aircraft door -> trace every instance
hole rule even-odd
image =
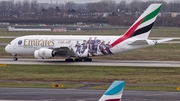
[[[17,48],[18,43],[16,39],[13,43],[12,41],[12,47],[13,49],[17,49]],[[19,43],[20,43],[20,42],[19,41]]]

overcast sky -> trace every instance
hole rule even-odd
[[[81,3],[94,2],[103,1],[101,0],[52,0],[53,3],[56,3],[56,1],[59,3],[65,3],[69,1],[72,1],[76,3]],[[40,3],[49,3],[52,1],[50,0],[36,0]],[[122,0],[115,0],[113,1],[119,2]],[[10,0],[0,0],[1,1],[12,1]],[[169,1],[176,1],[178,0],[167,0]],[[16,1],[24,1],[22,0],[13,0]],[[141,0],[144,1],[149,1],[147,0]],[[133,1],[131,0],[126,0],[129,1]],[[32,0],[28,0],[30,1]],[[164,0],[166,1],[168,1],[166,0]],[[158,1],[159,0],[157,0],[157,1]]]

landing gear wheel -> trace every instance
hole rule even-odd
[[[92,58],[84,58],[83,61],[86,62],[91,62],[92,60]]]
[[[82,58],[77,58],[73,60],[76,62],[81,62],[82,60]]]
[[[13,60],[16,61],[19,59],[16,57],[14,57]]]
[[[93,60],[91,58],[87,58],[86,61],[91,62]]]
[[[67,62],[73,62],[73,59],[69,58],[64,60]]]
[[[90,63],[92,60],[92,58],[87,59],[89,60]]]

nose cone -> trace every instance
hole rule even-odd
[[[5,47],[5,51],[9,53],[10,53],[10,45],[8,45]]]

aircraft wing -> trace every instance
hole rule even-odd
[[[61,47],[60,48],[56,48],[52,49],[55,50],[56,54],[56,56],[68,56],[75,57],[79,55],[71,48],[67,47]]]

